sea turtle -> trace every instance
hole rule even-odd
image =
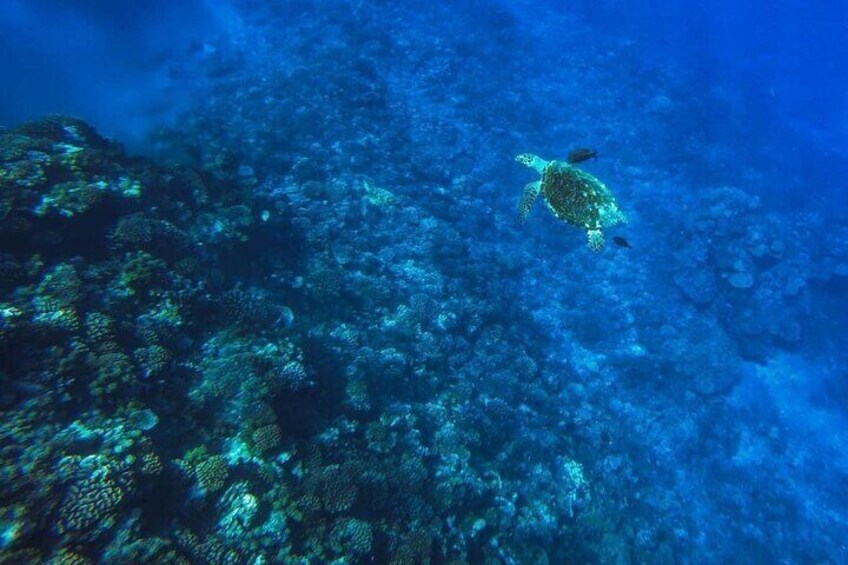
[[[610,190],[599,180],[592,175],[578,168],[573,163],[587,159],[585,150],[572,152],[568,161],[551,160],[547,161],[533,154],[519,154],[515,160],[529,167],[541,174],[541,180],[528,183],[524,188],[519,205],[519,222],[523,224],[540,192],[551,212],[558,218],[567,223],[587,230],[589,248],[596,253],[605,246],[601,229],[626,222],[626,217],[619,209],[616,201]]]

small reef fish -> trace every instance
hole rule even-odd
[[[631,244],[624,238],[620,236],[615,236],[611,239],[617,246],[625,248],[632,248]]]
[[[597,156],[597,152],[593,150],[584,148],[579,148],[572,151],[568,154],[567,160],[569,164],[574,164],[582,162],[593,158]]]

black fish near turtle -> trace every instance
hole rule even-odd
[[[567,160],[569,164],[574,164],[586,161],[593,158],[597,157],[597,152],[594,150],[586,148],[579,148],[572,151],[568,154]]]
[[[614,236],[612,239],[613,243],[618,246],[624,248],[628,248],[629,250],[633,246],[624,237],[618,236]]]

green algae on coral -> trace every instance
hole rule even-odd
[[[389,190],[373,185],[366,181],[363,181],[363,186],[365,193],[365,201],[370,205],[378,207],[386,207],[396,204],[398,200],[397,196]]]

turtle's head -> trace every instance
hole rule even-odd
[[[541,174],[548,162],[544,160],[533,154],[524,153],[516,156],[515,160],[518,162],[535,170]]]
[[[516,156],[515,160],[520,163],[531,168],[535,157],[534,155],[525,153],[523,153]]]

